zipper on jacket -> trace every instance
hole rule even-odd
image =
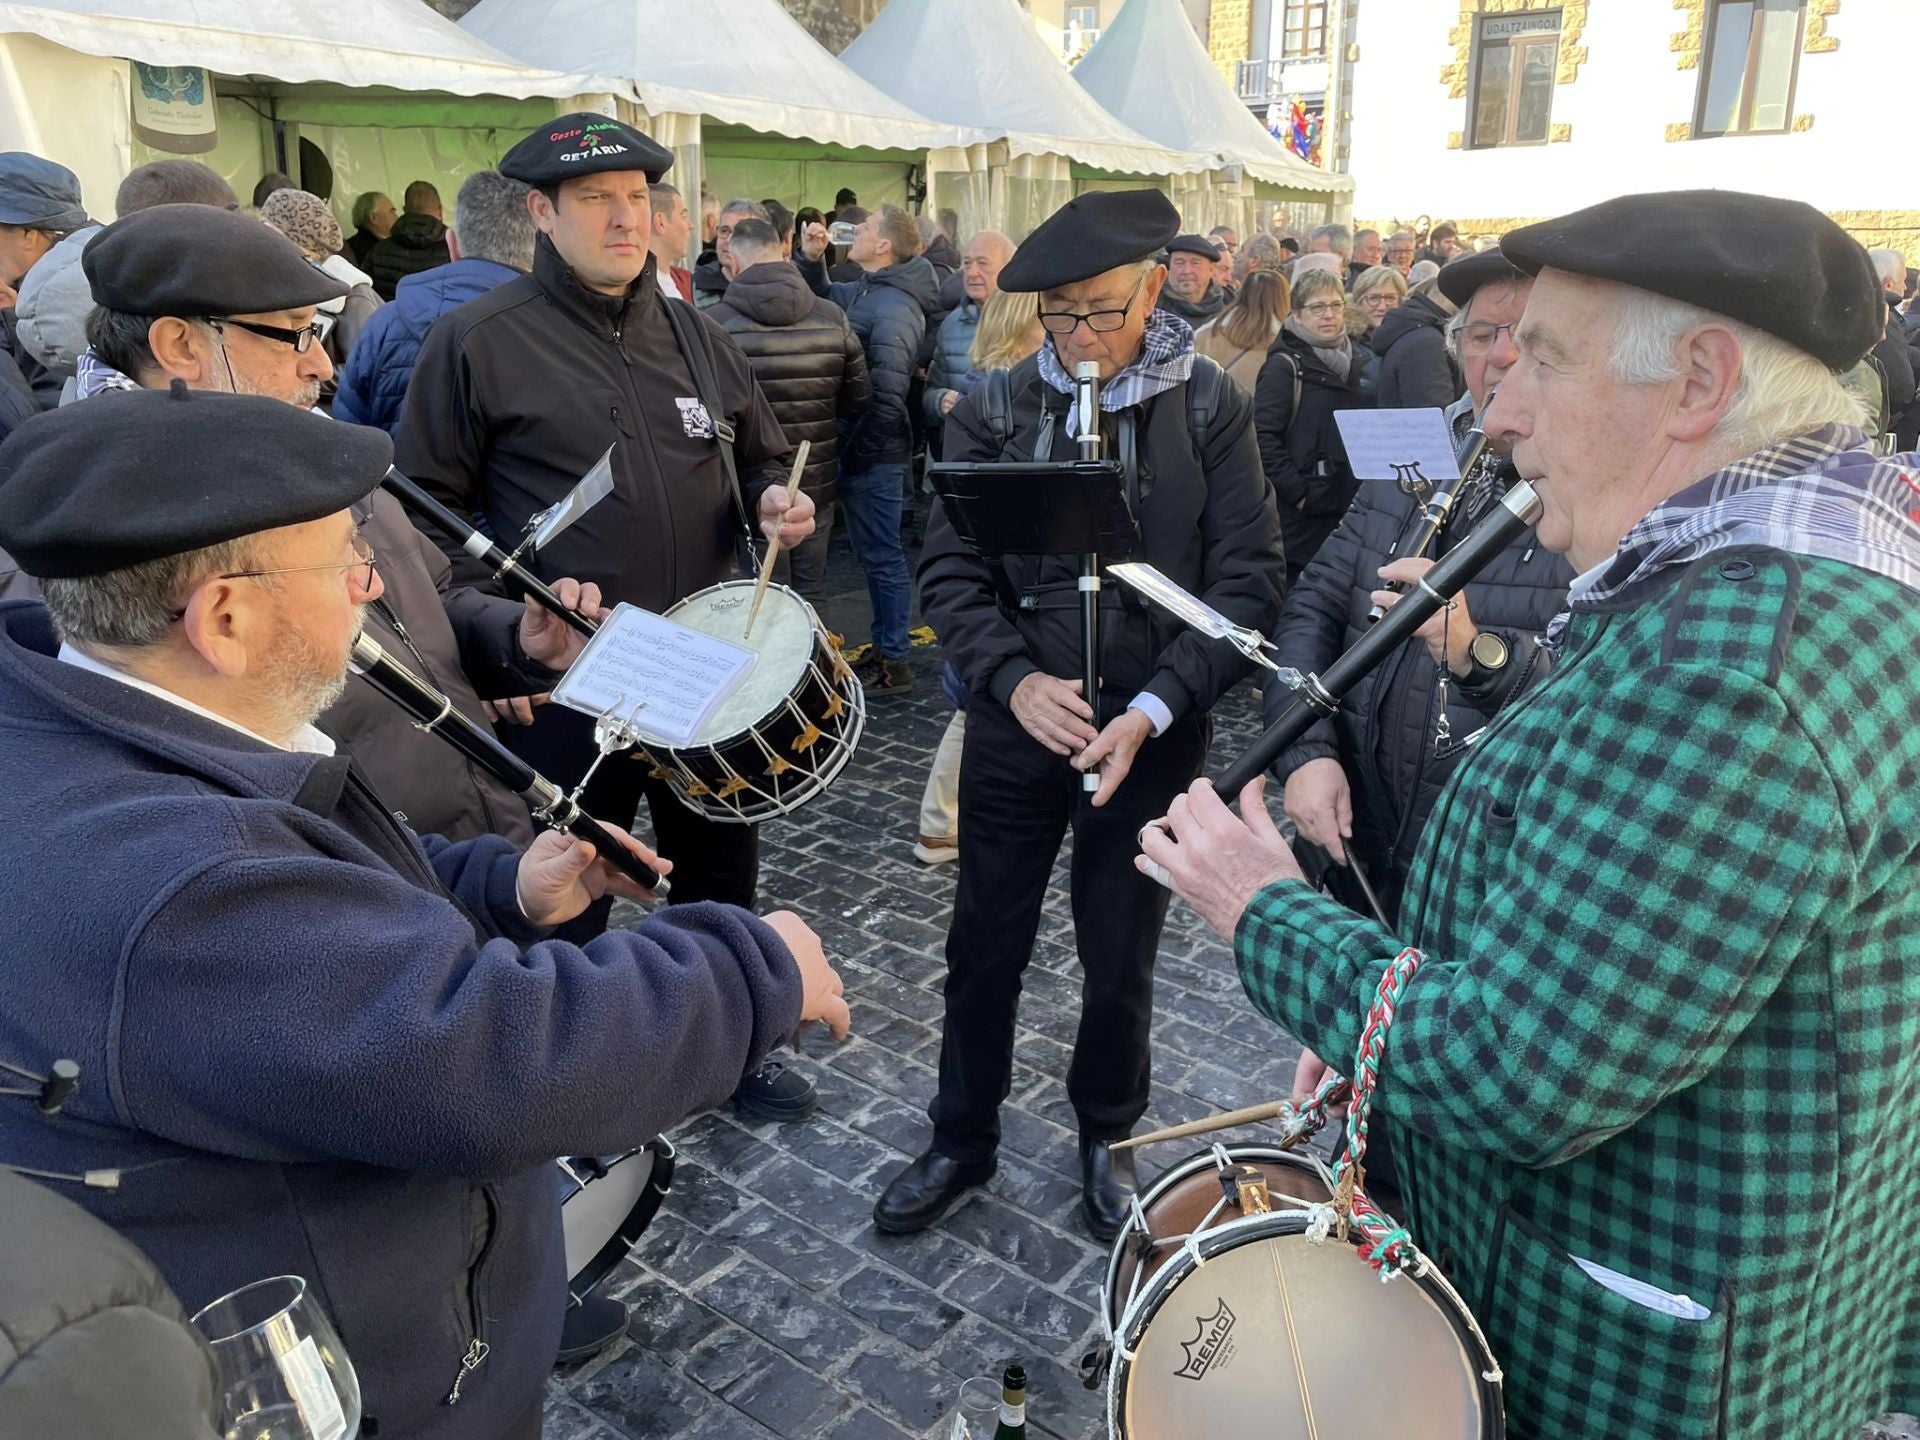
[[[497,1234],[497,1207],[491,1188],[482,1186],[480,1192],[485,1208],[485,1231],[480,1248],[466,1274],[465,1290],[471,1325],[472,1338],[460,1361],[460,1368],[445,1402],[450,1406],[457,1404],[461,1397],[461,1388],[467,1379],[488,1357],[491,1347],[483,1340],[484,1318],[479,1299],[478,1287],[481,1272],[489,1256]]]

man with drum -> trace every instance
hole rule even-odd
[[[839,981],[798,917],[689,904],[577,947],[548,934],[598,896],[635,890],[571,837],[543,834],[523,853],[493,835],[457,844],[405,830],[346,755],[311,724],[346,683],[348,645],[382,583],[350,513],[390,465],[390,440],[264,397],[212,394],[174,388],[107,396],[34,418],[0,447],[0,541],[40,583],[46,601],[0,605],[0,750],[9,758],[0,815],[17,845],[0,905],[9,958],[0,973],[5,1059],[43,1072],[61,1057],[79,1062],[80,1087],[56,1118],[25,1104],[0,1108],[0,1155],[48,1176],[90,1178],[69,1192],[152,1256],[189,1311],[257,1278],[298,1273],[338,1325],[381,1433],[423,1440],[532,1440],[558,1341],[565,1285],[554,1154],[609,1154],[641,1143],[727,1094],[808,1018],[846,1030]]]
[[[1887,1411],[1920,1409],[1920,1256],[1905,1242],[1920,1216],[1906,1136],[1920,1116],[1920,742],[1920,458],[1875,458],[1837,376],[1877,341],[1883,308],[1867,253],[1824,215],[1793,201],[1709,191],[1625,197],[1506,235],[1504,256],[1538,278],[1514,340],[1519,354],[1484,418],[1545,501],[1538,537],[1576,569],[1556,673],[1497,718],[1438,800],[1392,932],[1309,889],[1251,785],[1237,819],[1205,784],[1178,800],[1143,854],[1234,948],[1254,1003],[1325,1057],[1351,1057],[1381,973],[1406,946],[1422,954],[1384,1040],[1373,1123],[1391,1127],[1413,1237],[1470,1299],[1504,1372],[1512,1429],[1527,1436],[1731,1435],[1827,1440]]]
[[[615,491],[550,545],[521,559],[546,578],[563,573],[596,583],[609,605],[623,600],[655,612],[735,574],[735,554],[751,523],[790,546],[812,532],[814,504],[802,491],[789,503],[782,483],[791,448],[742,354],[721,327],[691,313],[679,315],[699,354],[682,354],[650,251],[650,186],[672,166],[672,154],[646,135],[604,116],[579,112],[545,124],[507,152],[499,171],[534,188],[527,201],[538,230],[533,271],[453,310],[430,330],[416,364],[395,442],[398,467],[458,514],[484,516],[485,527],[511,548],[532,516],[559,501],[611,445]],[[643,762],[620,756],[599,768],[583,797],[589,810],[625,823],[645,796],[660,850],[678,863],[673,898],[752,905],[757,883],[758,837],[752,826],[716,822],[685,808]],[[596,754],[590,717],[548,706],[511,742],[536,768],[567,788],[579,780]],[[771,1061],[736,1098],[762,1118],[799,1119],[814,1107],[813,1088],[800,1076]],[[492,577],[456,543],[436,535],[462,580],[485,585]],[[600,903],[567,932],[580,939],[605,927],[608,905]]]
[[[993,1174],[999,1109],[1011,1082],[1015,1008],[1056,855],[1069,826],[1073,833],[1072,905],[1085,989],[1067,1088],[1079,1121],[1084,1221],[1097,1238],[1117,1234],[1135,1187],[1132,1153],[1108,1148],[1129,1134],[1148,1104],[1152,968],[1168,897],[1129,869],[1135,832],[1202,771],[1209,743],[1209,709],[1251,667],[1238,653],[1112,592],[1101,616],[1100,695],[1082,696],[1077,563],[1015,556],[997,576],[936,508],[921,569],[922,608],[971,694],[959,792],[960,880],[947,946],[946,1005],[931,1147],[889,1183],[875,1210],[877,1228],[898,1234],[934,1224],[961,1194]],[[1155,306],[1167,273],[1156,257],[1180,228],[1177,210],[1158,192],[1094,193],[1070,202],[1029,236],[999,276],[1000,290],[1036,292],[1049,344],[1010,372],[998,372],[949,414],[944,455],[954,461],[1073,459],[1077,416],[1068,414],[1075,366],[1097,361],[1102,381],[1098,426],[1126,470],[1125,491],[1151,563],[1241,625],[1267,630],[1277,611],[1284,573],[1275,512],[1251,430],[1251,400],[1209,360],[1196,356],[1188,323]]]

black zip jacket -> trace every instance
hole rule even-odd
[[[1364,344],[1355,343],[1348,377],[1344,381],[1317,356],[1313,347],[1283,328],[1272,343],[1255,384],[1254,423],[1264,474],[1275,492],[1291,587],[1350,505],[1360,484],[1352,474],[1334,416],[1337,411],[1371,407]],[[1299,380],[1298,414],[1295,410],[1295,378]]]
[[[568,575],[599,584],[608,605],[623,600],[659,613],[684,596],[734,575],[734,541],[743,534],[711,425],[703,423],[689,366],[678,351],[665,308],[651,257],[624,297],[600,296],[580,284],[544,235],[537,242],[534,271],[452,310],[433,324],[419,354],[396,437],[396,465],[459,514],[478,514],[510,549],[530,517],[561,499],[612,444],[615,490],[543,551],[523,557],[546,580]],[[750,518],[766,486],[783,480],[791,449],[747,362],[722,328],[700,315],[713,348],[722,406],[736,432],[735,454]],[[460,582],[491,584],[491,572],[435,532]]]
[[[1367,343],[1380,357],[1377,400],[1378,408],[1447,407],[1460,395],[1463,385],[1447,347],[1444,332],[1449,315],[1425,295],[1415,295],[1388,313]]]
[[[1237,623],[1266,631],[1276,615],[1282,590],[1282,558],[1272,496],[1263,478],[1251,431],[1251,405],[1243,391],[1219,377],[1218,405],[1208,434],[1193,435],[1185,384],[1102,419],[1110,456],[1137,452],[1137,516],[1145,547],[1142,558]],[[1069,558],[1009,557],[1005,572],[1020,601],[1015,615],[1000,607],[991,570],[954,531],[942,506],[934,507],[919,572],[921,608],[969,690],[1005,706],[1018,682],[1036,671],[1071,679],[1082,672],[1077,562]],[[1144,689],[1162,699],[1176,721],[1194,712],[1205,713],[1251,666],[1238,652],[1137,601],[1111,580],[1102,590],[1101,669],[1104,720]],[[943,453],[953,461],[1072,459],[1076,453],[1064,430],[1067,400],[1039,378],[1037,358],[1028,358],[1010,372],[1014,428],[1004,444],[994,435],[979,411],[980,391],[960,401],[947,418]],[[1045,406],[1053,414],[1051,455],[1035,456]],[[1197,356],[1196,367],[1214,364]]]
[[[897,264],[861,274],[851,282],[831,281],[818,263],[799,256],[795,265],[813,290],[842,308],[866,354],[873,400],[842,432],[842,462],[845,469],[857,474],[879,465],[906,461],[912,455],[915,435],[910,398],[929,315],[938,311],[940,288],[933,266],[920,255]]]

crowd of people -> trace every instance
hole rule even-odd
[[[1915,1116],[1920,735],[1903,714],[1920,687],[1920,483],[1913,272],[1800,204],[1739,195],[1634,196],[1473,244],[1453,228],[1190,233],[1157,191],[1083,194],[1020,240],[840,192],[829,210],[682,192],[667,149],[623,123],[584,113],[544,125],[459,186],[448,225],[432,183],[356,197],[344,226],[327,199],[268,175],[245,208],[220,176],[184,158],[135,168],[97,225],[71,173],[36,155],[0,154],[0,588],[0,691],[1,815],[26,836],[0,920],[20,944],[0,983],[0,1062],[26,1073],[70,1056],[86,1079],[54,1115],[0,1108],[0,1160],[52,1178],[110,1174],[83,1202],[140,1247],[189,1309],[262,1275],[305,1274],[346,1338],[384,1435],[536,1437],[544,1372],[623,1333],[624,1306],[565,1286],[552,1156],[617,1154],[728,1098],[760,1119],[804,1121],[816,1097],[773,1053],[810,1021],[848,1032],[842,982],[801,916],[757,913],[759,832],[683,805],[661,769],[599,760],[594,718],[548,700],[583,641],[559,615],[509,596],[474,545],[417,525],[381,482],[393,467],[488,537],[517,537],[611,450],[612,495],[531,560],[566,608],[597,621],[618,601],[657,611],[743,572],[777,535],[779,574],[831,624],[827,548],[844,528],[872,603],[857,680],[875,698],[911,692],[915,581],[955,714],[929,761],[913,856],[959,870],[927,1146],[875,1198],[879,1231],[925,1231],[994,1173],[1023,975],[1065,838],[1083,999],[1068,1073],[1087,1233],[1112,1242],[1140,1190],[1128,1138],[1150,1100],[1154,957],[1176,892],[1232,945],[1253,1004],[1305,1042],[1296,1099],[1347,1068],[1382,968],[1420,954],[1382,1069],[1369,1178],[1469,1297],[1506,1371],[1508,1414],[1525,1434],[1829,1434],[1838,1417],[1920,1404],[1914,1261],[1828,1238],[1898,1232],[1920,1204],[1879,1133]],[[1213,710],[1254,662],[1111,584],[1100,593],[1099,693],[1081,685],[1080,573],[1070,557],[982,555],[935,502],[917,561],[907,536],[923,461],[1063,461],[1097,428],[1148,561],[1304,676],[1323,673],[1524,482],[1539,485],[1544,511],[1277,760],[1284,839],[1259,792],[1217,797],[1205,782]],[[615,897],[655,898],[346,668],[362,629],[604,822],[672,881],[672,903],[630,929],[610,924]],[[1439,409],[1469,466],[1430,545],[1410,546],[1427,494],[1354,474],[1338,417],[1369,408]],[[1706,1305],[1698,1330],[1576,1279],[1571,1255]],[[1072,376],[1098,367],[1099,414],[1082,414]],[[1268,718],[1295,693],[1269,675]]]

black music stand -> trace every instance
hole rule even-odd
[[[1124,498],[1123,469],[1116,461],[1078,460],[1061,462],[936,462],[928,466],[928,475],[957,533],[990,565],[1009,555],[1072,556],[1080,561],[1083,694],[1098,721],[1099,596],[1101,555],[1123,560],[1141,552],[1140,534]],[[1097,788],[1098,776],[1090,771],[1083,780],[1087,791]]]

